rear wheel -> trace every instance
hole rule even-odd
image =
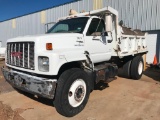
[[[126,78],[131,78],[130,72],[131,64],[132,60],[128,60],[128,61],[124,63],[122,67],[118,69],[118,76]]]
[[[69,117],[73,116],[77,114],[83,110],[87,102],[89,97],[90,91],[88,80],[89,80],[88,77],[87,73],[80,69],[74,68],[69,70],[68,70],[63,73],[60,77],[58,81],[56,92],[56,94],[54,104],[57,111],[61,114],[67,117]]]
[[[137,57],[133,58],[131,66],[131,78],[136,80],[140,79],[143,73],[144,64],[142,56],[135,56]]]

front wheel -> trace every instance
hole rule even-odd
[[[77,114],[83,110],[88,100],[90,92],[90,89],[88,81],[89,80],[88,77],[87,73],[82,70],[77,68],[73,68],[66,71],[61,75],[58,81],[55,98],[54,104],[57,111],[61,114],[67,117],[71,117]]]

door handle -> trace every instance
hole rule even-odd
[[[93,38],[92,40],[100,41],[100,39],[98,38]]]
[[[94,40],[100,41],[100,38],[96,36],[95,36],[91,39]]]

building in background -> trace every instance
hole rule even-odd
[[[123,20],[125,25],[126,26],[135,29],[141,29],[142,31],[146,31],[149,33],[153,34],[157,34],[157,39],[155,52],[159,61],[160,61],[160,19],[159,21],[160,15],[160,0],[76,0],[73,2],[69,3],[58,6],[48,9],[31,14],[30,14],[16,18],[11,19],[6,21],[0,22],[0,41],[2,41],[2,46],[5,47],[7,39],[19,36],[30,35],[40,34],[44,34],[46,30],[46,28],[45,24],[48,23],[52,22],[56,22],[58,18],[69,15],[68,14],[70,9],[74,9],[79,12],[84,11],[82,10],[88,11],[105,7],[106,6],[110,6],[118,10],[119,14],[119,20]],[[52,27],[50,23],[48,27]]]

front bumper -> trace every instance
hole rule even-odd
[[[14,87],[23,91],[25,91],[35,95],[41,96],[46,98],[53,99],[54,97],[56,86],[57,80],[55,79],[51,79],[39,77],[35,76],[20,72],[14,70],[10,70],[5,68],[1,68],[3,74],[7,82],[8,82]]]

